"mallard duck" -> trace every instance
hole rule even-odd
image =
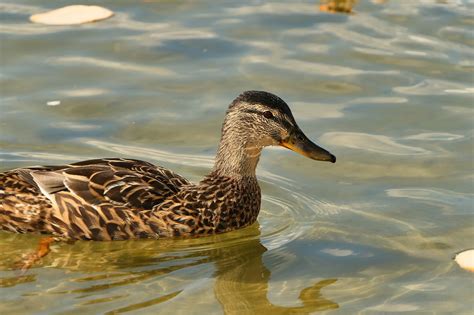
[[[110,158],[89,160],[67,165],[20,168],[0,173],[0,229],[17,233],[36,232],[52,235],[57,238],[75,240],[121,240],[135,238],[152,238],[198,236],[225,232],[249,226],[256,221],[260,209],[261,193],[256,177],[256,168],[263,146],[280,145],[315,160],[336,162],[335,156],[310,141],[298,126],[287,104],[278,96],[262,91],[246,91],[237,97],[229,106],[223,124],[221,138],[213,169],[203,180],[196,184],[167,169],[144,161],[120,158]]]

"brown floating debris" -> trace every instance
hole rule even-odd
[[[352,14],[353,12],[352,10],[354,5],[356,4],[357,0],[321,0],[319,9],[324,12],[335,13],[341,13]]]
[[[42,13],[30,16],[30,21],[37,23],[49,25],[74,25],[87,23],[102,20],[111,17],[114,13],[108,9],[98,6],[74,5],[65,7]]]

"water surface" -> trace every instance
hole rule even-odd
[[[0,170],[38,164],[56,164],[97,157],[132,157],[166,166],[196,182],[207,173],[212,164],[226,107],[235,96],[247,89],[263,89],[277,94],[288,102],[305,134],[338,156],[337,164],[319,163],[282,149],[266,149],[257,170],[264,197],[258,224],[243,230],[209,238],[170,241],[80,242],[54,245],[53,252],[22,276],[11,268],[21,255],[35,249],[39,236],[0,233],[0,314],[82,314],[87,313],[172,314],[282,314],[330,312],[335,314],[428,313],[471,314],[473,307],[473,275],[457,267],[451,257],[460,250],[473,247],[473,134],[474,4],[470,1],[358,1],[351,14],[322,13],[319,2],[271,2],[247,1],[219,3],[211,1],[102,1],[117,14],[109,20],[81,26],[50,27],[28,23],[28,16],[60,5],[45,0],[0,2],[1,63]]]

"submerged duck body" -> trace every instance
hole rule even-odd
[[[222,135],[213,170],[197,184],[191,183],[183,177],[167,169],[143,161],[118,158],[97,159],[59,166],[45,166],[15,169],[0,174],[0,229],[19,233],[36,232],[53,235],[59,239],[108,240],[121,240],[135,238],[153,238],[206,235],[225,232],[245,227],[255,222],[260,209],[261,195],[255,172],[262,148],[271,145],[281,145],[316,160],[335,162],[335,157],[309,140],[298,127],[287,104],[277,96],[264,91],[247,91],[238,96],[229,106],[222,129]]]

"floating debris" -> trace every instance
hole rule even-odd
[[[324,12],[335,13],[342,13],[351,14],[353,13],[352,9],[355,4],[356,4],[357,0],[321,0],[320,4],[319,9]]]
[[[61,101],[57,100],[53,100],[55,101],[48,101],[46,104],[49,106],[57,106],[61,104]]]
[[[469,271],[474,272],[474,249],[470,249],[459,253],[454,257],[454,259],[459,266],[464,269]]]
[[[114,13],[108,9],[98,6],[74,5],[65,7],[42,13],[30,16],[30,21],[37,23],[49,25],[74,25],[87,23],[102,20],[111,17]]]

